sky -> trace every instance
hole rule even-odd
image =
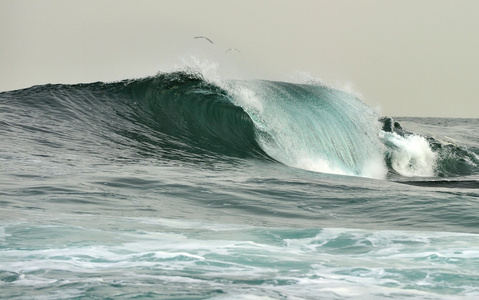
[[[332,86],[353,91],[367,104],[386,116],[479,118],[479,1],[475,0],[311,0],[236,0],[143,0],[139,1],[111,0],[0,0],[0,92],[49,83],[84,83],[98,81],[112,81],[150,76],[160,72],[169,72],[182,65],[198,61],[205,67],[216,65],[214,73],[222,79],[265,79],[297,82],[309,78],[321,81]],[[202,35],[210,38],[214,43],[193,37]],[[240,52],[224,52],[230,48],[238,48]]]

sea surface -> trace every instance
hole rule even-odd
[[[291,83],[262,80],[212,80],[195,70],[179,70],[139,79],[71,85],[51,84],[0,93],[0,298],[8,299],[479,299],[479,119],[412,118],[381,116],[353,94],[316,82]]]

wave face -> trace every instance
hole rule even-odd
[[[255,124],[257,129],[257,138],[262,148],[273,158],[287,165],[309,170],[330,173],[383,178],[387,172],[383,162],[383,147],[378,137],[379,127],[378,119],[375,113],[353,95],[323,86],[294,84],[281,82],[256,81],[254,82],[236,82],[230,85],[229,89],[233,91],[235,103],[244,108]]]
[[[54,127],[65,121],[76,124],[79,132],[71,133],[79,143],[90,141],[92,136],[100,136],[106,144],[111,143],[124,147],[123,151],[136,151],[139,155],[156,156],[173,161],[200,163],[207,161],[233,161],[239,158],[249,158],[276,161],[289,166],[319,172],[368,177],[383,179],[388,176],[425,177],[444,177],[470,175],[478,172],[479,160],[476,152],[466,147],[405,131],[400,124],[389,118],[379,119],[378,115],[354,95],[322,85],[312,84],[297,84],[262,80],[210,82],[197,72],[174,72],[159,74],[153,77],[110,83],[99,83],[72,85],[46,85],[2,94],[4,99],[23,98],[21,103],[27,110],[36,109],[36,114],[46,114],[52,128],[39,128],[50,126],[44,123],[37,129],[54,132]]]

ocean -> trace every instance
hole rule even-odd
[[[224,80],[208,78],[198,70],[184,69],[138,79],[82,84],[49,84],[0,93],[0,296],[6,299],[478,299],[479,292],[479,119],[415,118],[382,116],[352,93],[314,81],[298,83],[258,80]]]

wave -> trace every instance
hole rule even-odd
[[[388,176],[425,177],[444,177],[477,174],[479,162],[478,155],[464,147],[408,132],[391,118],[383,118],[354,95],[319,84],[299,84],[261,80],[210,82],[200,72],[181,71],[168,73],[160,73],[155,76],[112,83],[98,83],[71,85],[45,85],[17,91],[0,93],[0,98],[3,104],[22,106],[29,111],[36,111],[30,115],[42,113],[45,122],[36,125],[35,130],[42,130],[77,141],[82,145],[89,144],[88,151],[100,153],[92,144],[103,144],[100,138],[122,147],[132,148],[142,155],[156,156],[165,160],[215,161],[239,158],[251,158],[276,161],[289,166],[313,171],[384,179]]]

